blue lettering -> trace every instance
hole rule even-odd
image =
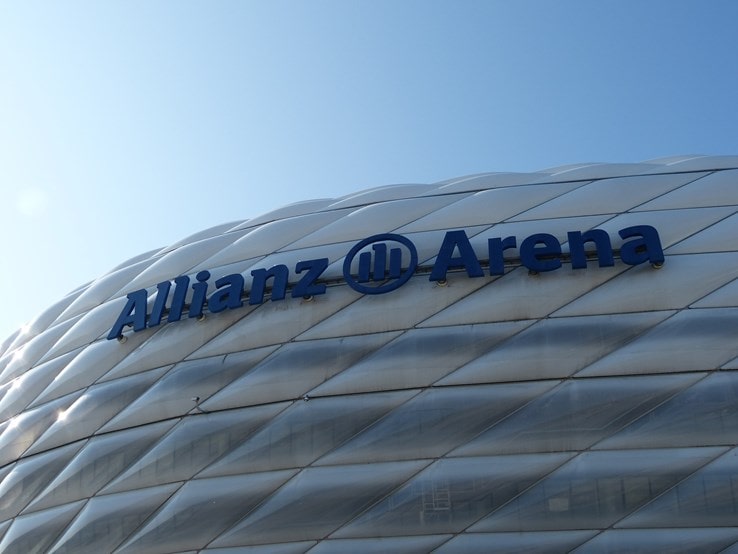
[[[295,271],[298,274],[306,271],[305,275],[303,276],[294,288],[292,293],[292,297],[300,297],[313,296],[325,294],[326,288],[326,284],[316,284],[317,279],[319,278],[328,266],[329,258],[321,258],[319,259],[301,261],[296,264]]]
[[[172,297],[172,301],[167,319],[169,322],[178,321],[181,319],[182,312],[184,308],[185,300],[190,280],[187,276],[180,276],[175,279],[175,289]]]
[[[244,277],[240,274],[230,274],[215,281],[216,290],[208,299],[208,307],[211,313],[217,313],[227,309],[234,309],[242,306],[243,304],[241,297],[244,287]]]
[[[517,244],[516,237],[512,236],[509,236],[504,239],[496,238],[488,239],[488,245],[489,265],[490,275],[504,275],[504,250],[514,248],[516,248]]]
[[[588,242],[594,243],[600,267],[607,267],[614,266],[613,252],[609,235],[604,230],[598,229],[594,229],[584,233],[578,232],[568,232],[568,239],[571,258],[572,269],[581,269],[587,267],[587,260],[584,245]]]
[[[411,278],[417,267],[417,251],[412,241],[398,234],[379,234],[365,239],[353,246],[343,260],[343,276],[349,286],[361,294],[383,294],[399,288]],[[191,287],[192,299],[188,307],[188,317],[201,317],[205,308],[214,313],[243,306],[244,277],[237,273],[225,276],[215,281],[216,290],[207,296],[211,272],[204,270],[197,273]],[[113,339],[121,337],[124,327],[131,326],[135,332],[161,324],[172,287],[171,280],[157,283],[151,314],[147,314],[148,294],[145,288],[127,294],[126,304],[106,338]],[[484,277],[484,271],[464,230],[446,232],[429,277],[431,281],[445,280],[449,270],[464,270],[469,278]],[[639,225],[621,229],[618,234],[625,241],[620,250],[621,261],[629,265],[637,265],[649,261],[657,268],[664,264],[664,255],[658,232],[652,226]],[[560,241],[552,234],[538,233],[525,238],[519,246],[521,264],[533,272],[547,272],[562,267],[562,253]],[[575,231],[567,233],[572,269],[587,268],[586,243],[594,244],[589,256],[597,258],[600,267],[614,266],[614,253],[609,235],[601,228],[583,232]],[[285,300],[291,271],[283,263],[267,268],[252,269],[253,282],[249,292],[249,305],[263,304],[268,282],[271,278],[271,301]],[[298,261],[295,267],[295,274],[303,274],[290,293],[293,298],[326,294],[327,286],[319,281],[331,261],[327,258]],[[489,275],[504,275],[505,267],[504,251],[517,248],[517,237],[488,238]],[[190,280],[189,276],[177,276],[166,321],[179,321],[185,309]],[[402,268],[403,248],[410,256],[407,270]],[[356,258],[359,273],[356,278],[351,274],[351,266]],[[378,283],[372,286],[362,284],[366,282]],[[371,246],[371,251],[361,251]]]
[[[462,229],[457,231],[450,231],[445,234],[444,239],[437,256],[429,280],[434,281],[445,280],[448,269],[454,269],[461,268],[465,269],[469,277],[483,277],[484,273],[466,234]],[[459,256],[454,258],[453,253],[458,248]]]
[[[521,263],[530,270],[536,272],[545,272],[554,270],[561,267],[561,262],[560,258],[561,250],[561,246],[558,240],[552,235],[544,233],[539,233],[526,238],[522,243],[520,249]]]
[[[190,318],[201,316],[207,292],[208,285],[207,281],[211,275],[209,271],[200,271],[196,276],[197,283],[192,284],[193,295],[188,314]]]
[[[107,337],[108,340],[115,339],[122,335],[122,329],[127,325],[132,325],[134,331],[138,331],[143,330],[146,326],[146,321],[147,293],[145,289],[141,289],[127,294],[127,303],[116,321]]]
[[[282,264],[278,264],[268,269],[258,269],[251,271],[251,275],[254,277],[251,290],[249,294],[249,305],[261,304],[264,300],[264,296],[267,280],[273,278],[271,301],[280,300],[285,298],[289,274],[288,267]]]
[[[156,297],[151,315],[148,321],[148,327],[153,327],[159,325],[163,316],[166,301],[170,290],[171,284],[169,281],[158,283]]]
[[[623,262],[629,265],[637,265],[646,261],[650,261],[653,265],[660,265],[664,263],[664,257],[663,250],[658,233],[652,226],[644,225],[628,227],[619,231],[619,235],[624,239],[634,238],[621,246],[621,258]]]

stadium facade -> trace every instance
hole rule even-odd
[[[340,198],[294,204],[252,220],[222,225],[129,261],[59,301],[3,344],[0,361],[0,550],[4,552],[236,553],[452,552],[738,552],[738,157],[682,157],[632,164],[582,164],[533,173],[489,173],[427,185],[381,187]]]

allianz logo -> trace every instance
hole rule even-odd
[[[292,298],[309,298],[326,293],[327,285],[321,278],[329,265],[328,257],[298,261],[293,274],[301,276],[289,291],[291,271],[285,264],[251,270],[252,282],[247,290],[243,274],[235,273],[219,278],[210,286],[211,272],[204,270],[196,274],[193,283],[189,276],[180,276],[157,284],[150,312],[148,308],[149,292],[144,288],[127,294],[127,302],[107,336],[108,339],[122,339],[124,329],[131,326],[134,332],[160,325],[165,320],[171,322],[180,321],[185,314],[189,318],[201,318],[207,309],[211,314],[242,307],[245,300],[250,305],[262,304],[270,287],[270,301],[284,300],[289,292]],[[583,232],[577,231],[567,232],[568,254],[562,252],[562,244],[555,236],[545,233],[534,234],[520,241],[514,236],[490,238],[487,242],[487,258],[479,259],[463,229],[446,232],[430,271],[429,281],[446,281],[448,271],[464,270],[469,278],[505,274],[506,251],[518,250],[520,263],[534,274],[560,269],[564,261],[569,261],[573,270],[586,268],[589,261],[597,260],[599,267],[609,267],[615,264],[615,254],[609,234],[600,228]],[[388,233],[370,236],[354,245],[343,259],[343,278],[350,287],[362,294],[383,294],[398,289],[412,277],[418,268],[418,253],[412,241],[401,235]],[[620,260],[627,265],[637,265],[647,262],[659,268],[665,260],[658,231],[648,224],[623,228],[617,233],[624,241],[619,251]]]

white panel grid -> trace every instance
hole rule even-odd
[[[4,344],[0,359],[0,518],[0,552],[328,552],[381,549],[403,552],[482,550],[505,544],[513,549],[545,543],[585,552],[640,543],[668,545],[661,528],[674,526],[680,541],[704,552],[731,547],[738,539],[738,483],[734,480],[738,419],[738,346],[736,208],[737,157],[682,157],[637,164],[582,164],[531,174],[485,174],[425,185],[382,187],[339,199],[303,202],[246,222],[226,223],[130,261],[65,298]],[[618,249],[617,229],[640,224],[655,226],[667,253],[664,268],[616,266],[572,271],[569,262],[553,273],[531,276],[513,255],[503,277],[468,278],[463,272],[450,273],[445,287],[432,282],[422,270],[397,292],[364,297],[341,281],[339,251],[372,233],[406,232],[431,264],[445,231],[466,227],[476,251],[484,254],[487,238],[550,232],[565,244],[566,231],[604,228]],[[243,307],[138,332],[125,330],[125,342],[105,339],[127,292],[198,270],[260,265],[266,259],[289,264],[320,255],[331,250],[333,282],[325,295]],[[690,498],[683,509],[674,498]]]

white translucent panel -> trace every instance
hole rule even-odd
[[[165,324],[154,329],[155,333],[143,344],[128,354],[105,375],[100,380],[108,380],[179,362],[225,330],[231,328],[236,322],[250,314],[250,308],[244,307],[208,316],[199,322],[196,318],[184,318],[180,321]],[[237,349],[233,348],[229,352]]]
[[[510,172],[503,173],[501,172],[480,172],[471,174],[448,178],[432,183],[438,188],[436,194],[441,192],[443,186],[444,186],[456,183],[462,183],[471,180],[504,174],[510,174]],[[481,188],[485,188],[483,185]]]
[[[340,293],[355,301],[348,308],[338,311],[343,306],[335,305],[334,315],[305,329],[304,333],[299,336],[299,340],[306,340],[337,337],[358,334],[384,332],[410,328],[487,283],[488,278],[466,278],[455,280],[447,286],[441,286],[428,280],[423,275],[412,278],[399,289],[388,294],[368,295],[361,295],[347,286],[331,289],[331,304],[335,302],[334,297]]]
[[[471,439],[488,427],[508,415],[533,398],[542,394],[558,382],[545,382],[465,387],[441,387],[427,390],[405,403],[334,451],[321,458],[316,464],[324,465],[439,457]]]
[[[298,541],[300,542],[280,543],[272,543],[265,545],[243,547],[225,548],[207,548],[199,551],[200,553],[215,554],[303,554],[308,552],[310,548],[316,545],[316,541]]]
[[[472,532],[553,530],[599,528],[608,527],[667,490],[700,467],[724,452],[725,448],[697,448],[624,451],[592,452],[582,453],[503,507],[470,528]]]
[[[579,554],[621,554],[626,552],[630,554],[651,554],[657,552],[673,554],[682,554],[729,553],[724,548],[738,539],[738,529],[732,528],[701,529],[697,528],[644,530],[609,529],[602,532],[572,552]]]
[[[590,290],[615,277],[629,267],[619,263],[617,266],[602,268],[595,266],[588,269],[572,270],[565,266],[560,271],[531,275],[525,267],[518,268],[495,280],[484,287],[452,304],[436,315],[419,324],[420,327],[451,325],[467,323],[483,323],[491,321],[504,321],[543,318]]]
[[[735,252],[738,248],[735,239],[736,232],[738,231],[738,214],[734,214],[702,230],[669,248],[666,254],[700,253],[709,252]]]
[[[637,208],[639,210],[667,210],[681,208],[687,208],[734,205],[738,204],[738,169],[731,169],[714,172],[710,174],[649,202]]]
[[[23,336],[27,334],[28,329],[25,325],[15,330],[12,334],[11,334],[4,339],[0,345],[0,360],[3,360],[3,364],[0,367],[0,374],[6,365],[8,358],[2,358],[11,345],[12,344]],[[30,336],[25,339],[26,340],[30,340]]]
[[[371,506],[425,466],[426,462],[396,462],[392,463],[303,469],[298,475],[269,498],[237,525],[212,543],[212,547],[250,545],[297,540],[321,539]]]
[[[28,451],[29,455],[90,436],[100,429],[107,421],[131,404],[133,400],[140,397],[164,372],[164,368],[109,382],[91,386],[67,408],[59,412],[49,428]]]
[[[579,163],[573,163],[554,166],[545,168],[538,171],[542,174],[540,178],[548,178],[554,175],[562,174],[575,169],[605,165],[601,163],[583,162]]]
[[[172,417],[181,417],[194,409],[196,414],[198,404],[247,371],[273,351],[275,347],[267,347],[232,355],[227,358],[217,357],[187,361],[177,364],[161,379],[128,405],[107,425],[103,428],[103,432],[140,425]]]
[[[144,455],[140,457],[106,488],[103,493],[117,492],[190,479],[199,471],[224,454],[234,450],[247,438],[285,408],[287,404],[272,404],[244,410],[229,411],[222,413],[208,413],[186,418],[179,422],[173,430]]]
[[[63,468],[80,448],[82,444],[66,445],[48,453],[22,460],[16,463],[0,483],[0,521],[17,516],[28,504]]]
[[[487,354],[470,362],[437,383],[447,385],[539,379],[567,377],[612,351],[623,347],[636,337],[669,316],[673,312],[648,312],[632,314],[545,319],[540,321],[493,349]]]
[[[80,501],[75,503],[16,518],[0,543],[0,551],[4,554],[42,554],[48,552],[52,542],[78,513],[86,501]]]
[[[397,336],[400,332],[393,332],[332,339],[294,342],[284,345],[246,374],[201,404],[204,410],[210,411],[299,398],[316,386],[370,354]]]
[[[0,523],[0,540],[2,539],[5,533],[8,529],[12,523],[12,520],[7,520],[7,521]]]
[[[326,318],[350,303],[354,302],[361,296],[348,286],[337,286],[330,289],[327,294],[314,297],[311,302],[300,299],[287,299],[275,302],[269,301],[259,306],[253,311],[210,341],[192,355],[194,357],[210,356],[259,347],[270,344],[280,345],[289,342],[305,331],[313,328]],[[171,347],[171,344],[165,341],[163,347]],[[345,331],[339,335],[346,335]]]
[[[230,233],[226,235],[221,235],[179,247],[158,259],[127,284],[122,287],[118,294],[126,294],[132,291],[150,286],[186,273],[203,261],[237,240],[245,232],[241,231],[237,233]]]
[[[460,195],[444,195],[435,197],[416,198],[372,204],[355,210],[348,215],[308,235],[292,244],[290,248],[300,248],[353,240],[360,240],[372,235],[391,231],[459,199]]]
[[[715,156],[710,156],[699,155],[695,156],[685,156],[680,160],[673,159],[669,164],[669,169],[676,171],[711,170],[728,169],[738,167],[738,156],[723,155]]]
[[[311,395],[340,394],[429,386],[467,362],[482,356],[496,345],[527,327],[531,322],[522,322],[421,329],[410,330],[374,354],[364,359],[342,373],[327,381],[310,393]]]
[[[405,484],[334,534],[336,538],[399,536],[411,534],[458,533],[485,515],[506,503],[527,489],[534,483],[570,458],[570,454],[547,454],[495,457],[486,457],[459,459],[441,459],[413,477]]]
[[[520,173],[500,172],[498,173],[485,173],[456,178],[436,183],[440,185],[433,194],[439,194],[483,190],[490,188],[506,187],[516,185],[523,185],[539,181],[547,175],[543,172],[527,173]]]
[[[251,280],[250,271],[257,267],[262,267],[263,256],[246,259],[224,265],[214,266],[199,266],[193,269],[188,275],[190,282],[194,284],[197,274],[202,269],[207,269],[211,276],[208,282],[207,295],[209,296],[216,288],[214,283],[225,276],[236,274],[241,274],[250,286]],[[191,287],[186,291],[185,305],[190,305],[192,301],[193,291]],[[149,292],[149,301],[155,300],[156,292],[156,288],[151,288]],[[172,298],[167,298],[167,310],[171,307]],[[166,317],[162,320],[166,323]],[[184,317],[187,312],[183,312]],[[244,287],[248,290],[249,287]],[[208,310],[205,310],[206,315]],[[245,299],[244,295],[241,296]]]
[[[646,163],[658,164],[654,171],[657,172],[673,172],[680,171],[679,167],[675,167],[678,165],[690,161],[700,161],[711,157],[694,154],[688,154],[684,155],[662,156],[642,161]],[[701,169],[712,169],[708,166],[701,166]]]
[[[63,298],[50,306],[26,325],[24,329],[9,346],[9,350],[15,349],[46,330],[51,327],[60,314],[84,291],[84,287],[68,294]],[[4,367],[1,362],[0,367]]]
[[[728,547],[723,550],[719,550],[721,554],[734,554],[738,553],[738,541],[735,541]],[[1,528],[0,530],[0,534],[2,532]],[[700,530],[703,531],[708,531],[706,530]]]
[[[112,298],[134,278],[149,266],[157,260],[151,258],[147,258],[134,264],[128,265],[110,273],[92,282],[69,306],[59,317],[62,320],[86,312],[95,307]]]
[[[735,526],[738,521],[738,450],[733,449],[704,467],[629,517],[619,522],[617,527],[710,527]],[[738,529],[735,529],[736,539],[738,539]]]
[[[553,314],[554,317],[567,316],[677,309],[684,308],[697,300],[721,287],[726,283],[738,277],[738,253],[695,254],[668,256],[665,265],[660,269],[656,270],[646,263],[632,268],[568,304]]]
[[[172,427],[173,422],[161,422],[152,425],[112,434],[94,437],[86,443],[71,461],[65,460],[66,465],[61,472],[50,472],[50,477],[56,477],[41,493],[34,496],[26,511],[35,511],[93,496],[105,485],[133,463],[158,439]],[[56,452],[60,449],[55,449],[51,452]]]
[[[236,226],[231,230],[235,231],[247,228],[252,228],[275,220],[295,217],[312,213],[318,211],[322,211],[336,201],[333,199],[317,199],[313,200],[309,200],[292,203],[267,213],[245,221],[241,224]]]
[[[131,266],[145,260],[149,259],[153,259],[157,257],[157,253],[163,249],[161,248],[156,248],[151,250],[141,253],[120,263],[108,271],[107,275],[108,274],[115,272],[126,267]]]
[[[40,360],[42,362],[53,358],[79,347],[85,346],[90,344],[100,337],[105,337],[121,312],[125,307],[128,299],[121,297],[98,306],[84,313],[76,322],[48,351]]]
[[[662,246],[668,255],[669,247],[731,215],[736,211],[736,207],[715,207],[713,208],[700,208],[677,210],[668,210],[641,212],[633,212],[617,215],[597,226],[597,227],[606,231],[610,236],[613,248],[617,250],[621,248],[624,241],[619,235],[619,230],[632,226],[641,225],[650,225],[657,230]]]
[[[736,279],[707,295],[698,301],[689,306],[691,308],[733,307],[738,306],[738,279]]]
[[[330,279],[343,279],[342,271],[343,259],[355,243],[351,242],[341,242],[335,244],[305,248],[293,249],[289,246],[285,250],[271,254],[260,260],[254,267],[267,269],[278,264],[286,265],[289,270],[288,283],[296,283],[305,274],[297,274],[294,270],[298,262],[305,260],[310,260],[328,257],[329,263],[336,262],[336,267],[329,266],[321,275],[319,280],[324,281]],[[244,272],[245,289],[249,290],[253,281],[250,271]]]
[[[248,223],[248,220],[238,220],[224,223],[196,232],[179,240],[167,247],[167,249],[171,250],[187,244],[193,243],[218,236],[235,232],[240,229],[242,225]]]
[[[160,506],[172,495],[180,485],[166,485],[119,494],[94,497],[85,506],[78,516],[61,537],[54,543],[53,552],[60,554],[99,554],[105,552],[111,552],[137,528]]]
[[[515,216],[531,207],[566,193],[576,187],[581,186],[581,183],[556,183],[558,184],[535,185],[520,187],[497,188],[489,190],[484,190],[470,196],[457,197],[457,201],[449,205],[399,228],[397,232],[402,234],[406,233],[442,229],[450,229],[475,225],[491,225]]]
[[[6,353],[3,358],[7,358],[7,364],[0,377],[0,384],[4,384],[26,371],[36,363],[48,350],[75,322],[77,318],[73,318],[48,329],[44,331],[20,347]]]
[[[738,372],[721,372],[710,375],[696,383],[624,428],[620,432],[596,445],[596,448],[611,449],[678,446],[697,446],[719,444],[738,444],[738,406],[735,400],[738,396]],[[665,387],[670,378],[665,376],[659,376]]]
[[[333,202],[330,206],[330,209],[336,209],[344,207],[355,207],[369,204],[386,203],[391,201],[412,198],[419,195],[431,193],[437,189],[436,185],[420,184],[400,184],[398,185],[387,185],[376,187],[342,197]]]
[[[738,355],[738,344],[735,340],[734,324],[738,316],[738,308],[716,308],[714,309],[695,309],[681,311],[633,341],[592,364],[581,372],[580,376],[631,374],[715,369]]]
[[[4,393],[0,399],[0,422],[15,415],[28,406],[66,364],[76,356],[73,352],[43,364],[37,365],[8,383],[4,388]]]
[[[560,386],[534,400],[485,432],[468,444],[453,451],[451,456],[469,456],[499,454],[577,450],[584,450],[599,440],[616,432],[625,425],[652,410],[675,393],[692,384],[703,376],[698,373],[680,375],[606,378],[567,381]]]
[[[7,464],[3,467],[0,468],[0,487],[6,487],[3,483],[3,481],[8,474],[15,468],[16,464],[16,462],[12,462],[14,463]]]
[[[264,498],[293,475],[295,471],[276,471],[267,473],[189,481],[140,529],[117,551],[121,554],[132,553],[162,554],[195,548],[200,550],[216,536],[233,524],[259,504]]]
[[[18,459],[51,425],[64,410],[69,407],[80,394],[75,393],[48,403],[36,409],[25,411],[9,420],[0,435],[0,466],[11,461]]]
[[[493,238],[504,238],[510,236],[516,237],[518,248],[526,237],[539,233],[550,234],[557,238],[562,245],[562,252],[568,252],[567,242],[568,238],[567,233],[571,231],[583,231],[598,227],[611,216],[601,215],[550,219],[546,220],[524,221],[513,218],[508,222],[497,224],[485,231],[470,238],[470,242],[480,259],[488,259],[488,239]],[[504,251],[504,259],[509,260],[515,260],[519,264],[520,253],[517,247]]]
[[[352,397],[317,398],[306,401],[299,400],[266,425],[258,432],[204,471],[201,476],[213,476],[306,466],[322,455],[341,445],[345,441],[376,421],[397,406],[415,395],[418,391],[401,391]]]
[[[719,155],[717,156],[698,156],[686,157],[682,160],[673,162],[670,168],[676,171],[711,170],[715,170],[730,169],[738,167],[738,156],[732,155]]]
[[[583,531],[557,531],[514,533],[463,533],[453,538],[436,550],[433,554],[446,554],[480,552],[506,552],[520,554],[539,554],[568,553],[581,544],[595,535],[595,531]]]
[[[349,213],[348,209],[331,211],[308,214],[291,218],[274,221],[260,226],[253,229],[233,243],[202,262],[193,271],[226,265],[235,262],[251,258],[260,257],[279,250],[310,233],[317,230]]]
[[[421,536],[368,538],[364,539],[345,539],[323,540],[310,550],[309,554],[344,554],[351,552],[366,554],[426,554],[450,539],[452,535],[427,535]]]
[[[568,193],[557,197],[527,211],[519,219],[544,219],[599,214],[611,214],[627,211],[656,197],[704,175],[704,174],[675,174],[621,177],[597,180],[583,185]]]
[[[117,341],[102,340],[89,345],[81,350],[75,355],[60,356],[58,360],[69,361],[60,370],[45,390],[38,397],[34,404],[46,402],[72,392],[85,388],[102,376],[150,337],[153,331],[130,334],[124,344]]]
[[[623,176],[640,175],[649,173],[655,169],[660,169],[656,164],[642,163],[594,163],[590,164],[579,164],[547,169],[546,172],[552,173],[551,177],[546,177],[545,181],[551,181],[563,179],[570,180],[582,180],[611,178]]]

